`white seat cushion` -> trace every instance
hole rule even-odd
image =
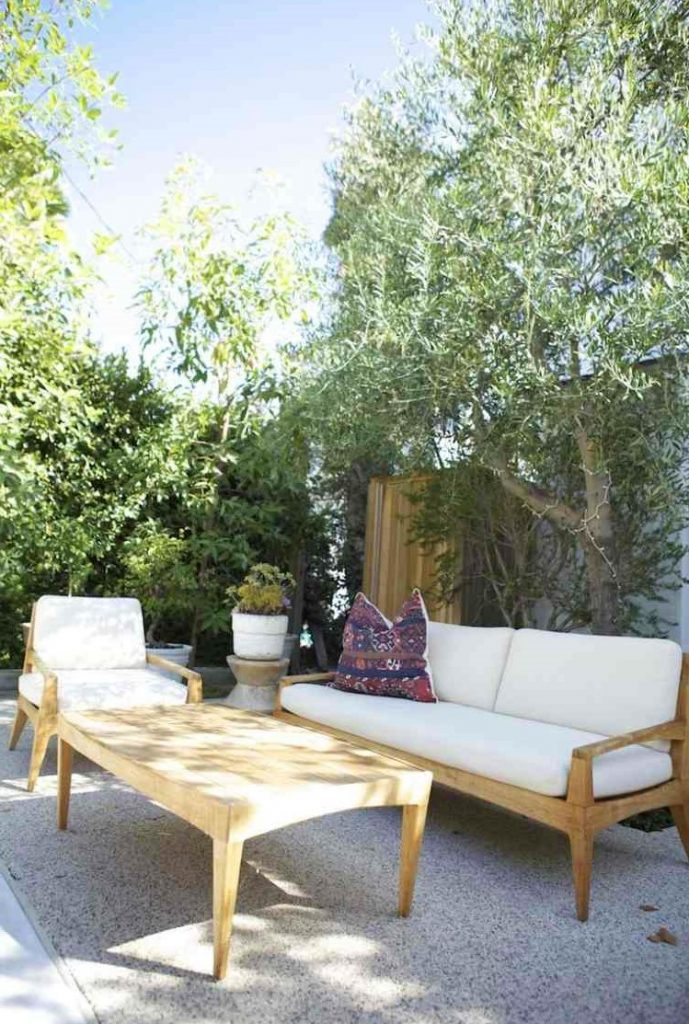
[[[56,674],[58,681],[58,710],[114,708],[125,708],[141,706],[184,703],[187,698],[187,687],[168,679],[151,669],[82,669],[78,670],[58,670]],[[44,683],[43,674],[36,672],[23,674],[19,678],[19,692],[35,705],[40,705]]]
[[[45,595],[36,602],[34,617],[33,648],[42,660],[52,669],[99,669],[144,668],[146,663],[145,638],[142,612],[139,601],[133,598],[107,598],[73,597]]]
[[[514,635],[495,705],[495,712],[610,735],[616,735],[668,721],[675,717],[681,666],[681,648],[669,640],[584,635],[524,629]]]
[[[428,655],[432,670],[435,693],[439,700],[454,702],[490,710],[494,708],[496,697],[514,633],[514,629],[498,627],[493,628],[473,627],[433,622],[428,623]]]
[[[549,796],[566,796],[572,749],[604,738],[599,734],[517,718],[447,702],[420,704],[398,699],[346,693],[315,684],[295,684],[282,690],[282,704],[288,710],[319,723],[447,765]],[[642,746],[633,746],[593,759],[593,784],[595,797],[612,796],[647,788],[664,782],[673,775],[670,755]]]

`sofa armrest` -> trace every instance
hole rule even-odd
[[[632,745],[641,744],[656,740],[679,740],[684,739],[686,731],[686,722],[674,720],[654,726],[602,740],[576,748],[572,752],[572,758],[590,761],[597,756]]]
[[[281,686],[287,686],[299,683],[321,683],[335,679],[335,672],[306,674],[291,676],[284,676],[280,681]]]
[[[679,720],[674,720],[581,746],[573,749],[567,794],[568,803],[582,807],[588,807],[594,804],[593,781],[593,759],[598,756],[633,745],[647,743],[654,740],[683,741],[686,736],[686,722]]]
[[[187,680],[188,696],[188,703],[196,703],[202,701],[202,689],[203,683],[201,675],[197,672],[186,667],[154,654],[147,652],[146,657],[147,663],[157,667],[163,668],[176,674]]]
[[[275,700],[274,711],[278,712],[282,710],[282,706],[281,695],[284,688],[299,683],[312,683],[320,685],[335,678],[335,672],[328,672],[326,673],[318,673],[289,676],[282,677],[279,682]]]

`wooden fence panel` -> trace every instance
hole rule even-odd
[[[461,622],[461,604],[459,596],[451,603],[439,603],[432,594],[437,558],[448,549],[439,545],[424,546],[412,537],[411,520],[416,507],[409,496],[419,491],[427,478],[419,476],[373,477],[369,485],[368,496],[363,590],[388,618],[392,618],[413,588],[418,587],[424,595],[430,618],[438,621],[456,623]],[[457,558],[459,562],[460,551],[458,526]]]

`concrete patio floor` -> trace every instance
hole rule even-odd
[[[596,847],[591,919],[585,926],[575,921],[566,838],[534,823],[440,789],[434,790],[412,916],[403,922],[394,915],[399,831],[399,814],[390,809],[351,812],[314,820],[246,843],[228,979],[219,985],[211,980],[211,843],[200,833],[83,761],[77,760],[69,831],[60,834],[55,828],[55,750],[51,749],[35,794],[24,791],[32,735],[28,728],[15,752],[5,750],[13,702],[0,702],[0,857],[102,1024],[182,1024],[250,1021],[254,1024],[569,1024],[603,1021],[607,1024],[682,1024],[689,1019],[689,867],[674,829],[648,835],[616,826],[602,833]],[[650,943],[646,937],[663,925],[677,936],[677,946]],[[640,904],[653,904],[658,911],[644,912]]]
[[[0,1019],[8,1024],[96,1024],[96,1019],[90,1008],[43,935],[42,931],[16,893],[11,880],[0,865]]]

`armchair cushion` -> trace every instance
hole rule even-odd
[[[573,748],[601,738],[595,733],[505,715],[444,701],[433,704],[421,704],[399,699],[340,693],[330,688],[306,683],[289,686],[282,691],[282,705],[287,710],[321,724],[455,768],[550,796],[565,797],[567,790]],[[593,760],[593,785],[595,797],[600,798],[633,792],[668,781],[672,774],[671,757],[666,753],[636,745],[602,755]]]
[[[45,595],[36,602],[34,617],[33,648],[50,669],[100,669],[145,668],[146,652],[142,611],[138,600],[131,598],[100,598]]]
[[[187,687],[169,679],[152,669],[80,669],[76,670],[59,670],[55,673],[58,681],[58,710],[125,708],[149,705],[176,704],[184,703],[187,698]],[[19,677],[19,692],[33,704],[40,706],[44,684],[44,678],[41,672],[25,673]]]

